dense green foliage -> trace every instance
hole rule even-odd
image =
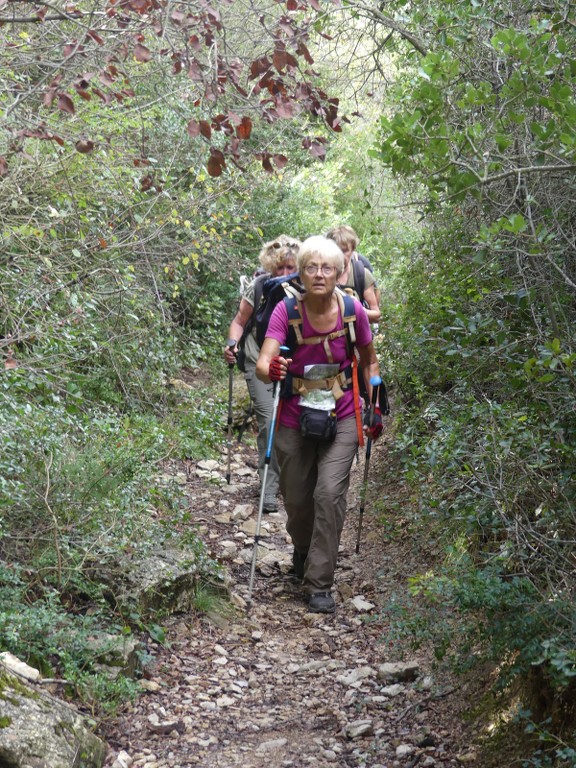
[[[225,412],[216,382],[223,371],[220,352],[237,298],[238,276],[252,271],[262,242],[283,232],[302,238],[340,223],[353,224],[381,282],[383,316],[378,348],[397,395],[397,451],[419,506],[412,525],[433,539],[444,555],[436,567],[411,579],[398,625],[418,642],[433,642],[438,656],[462,670],[489,661],[498,671],[497,690],[518,695],[520,717],[543,740],[530,765],[571,766],[576,669],[574,548],[576,524],[575,313],[576,47],[572,4],[558,0],[539,6],[521,0],[417,2],[390,0],[375,6],[353,0],[321,10],[303,3],[286,17],[304,22],[324,82],[350,116],[341,133],[328,133],[318,110],[305,115],[271,89],[275,116],[255,121],[236,163],[206,165],[205,146],[191,139],[200,125],[216,150],[230,140],[194,78],[176,81],[166,59],[142,76],[145,52],[123,59],[121,73],[102,75],[106,98],[89,98],[81,77],[86,65],[110,64],[93,36],[84,59],[69,60],[61,88],[77,86],[73,110],[63,96],[57,113],[49,97],[41,98],[44,76],[33,54],[53,49],[42,25],[4,28],[7,44],[0,63],[13,87],[0,92],[3,111],[0,162],[1,255],[0,260],[0,427],[4,444],[0,459],[0,645],[66,675],[89,700],[104,699],[86,640],[96,625],[124,634],[145,628],[142,617],[117,615],[89,568],[128,550],[140,553],[182,529],[200,575],[213,576],[217,568],[190,527],[186,501],[177,486],[160,482],[164,460],[215,456]],[[224,89],[226,61],[219,62],[219,101],[226,116],[245,106],[243,93]],[[242,55],[252,46],[231,5],[225,15],[228,37]],[[78,639],[65,655],[59,639],[65,631]],[[195,381],[192,391],[171,386],[182,375]],[[256,47],[258,55],[279,42],[262,36]],[[211,84],[208,55],[203,57],[203,87]],[[276,47],[278,72],[292,71]],[[268,21],[284,6],[264,3]],[[69,18],[59,33],[77,28]]]
[[[576,286],[574,182],[576,163],[576,83],[574,21],[566,3],[553,3],[539,9],[524,3],[449,3],[412,7],[405,3],[389,3],[407,10],[405,23],[422,44],[416,64],[397,79],[390,108],[380,121],[381,133],[372,154],[408,182],[427,218],[421,239],[398,261],[384,300],[398,390],[404,403],[398,447],[403,454],[407,476],[420,493],[420,521],[443,545],[447,556],[437,571],[414,578],[412,588],[419,601],[426,595],[431,612],[426,636],[434,638],[439,656],[449,655],[458,666],[489,659],[499,668],[499,686],[512,691],[511,682],[522,683],[523,716],[550,732],[568,735],[574,726],[576,591],[573,556],[576,526],[576,464],[574,292]],[[541,764],[573,765],[574,753],[551,736]],[[437,620],[439,606],[450,606],[461,616],[458,630]],[[421,638],[422,615],[415,613],[406,621]]]

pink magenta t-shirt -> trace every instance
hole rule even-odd
[[[289,370],[294,376],[303,377],[304,366],[329,362],[322,342],[314,345],[298,345],[292,354],[292,363]],[[278,341],[281,346],[286,344],[289,326],[287,308],[282,300],[275,308],[271,316],[266,335]],[[364,309],[358,301],[354,300],[356,319],[355,323],[356,343],[358,347],[364,347],[372,341],[372,335],[368,318]],[[299,395],[283,399],[279,419],[281,425],[298,429],[300,412]],[[351,362],[351,358],[346,351],[346,336],[343,335],[329,342],[334,364],[338,363],[342,372]],[[351,386],[336,403],[337,420],[340,420],[354,416],[354,396],[353,389]],[[307,338],[320,335],[307,320],[305,301],[301,304],[302,310],[302,337]],[[328,333],[344,328],[340,310],[335,327]]]

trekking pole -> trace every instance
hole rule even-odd
[[[269,427],[267,446],[265,456],[263,478],[262,476],[261,488],[252,559],[247,604],[247,610],[249,610],[252,600],[252,590],[255,572],[260,531],[264,504],[264,500],[268,470],[271,459],[272,451],[281,387],[281,382],[275,382],[274,387],[274,394],[272,412]],[[282,353],[289,351],[289,348],[283,346],[279,348]]]
[[[233,385],[234,363],[229,363],[229,396],[228,400],[227,437],[227,465],[226,480],[227,484],[230,484],[231,474],[231,462],[232,440],[232,432],[233,418],[232,414],[233,410]],[[232,350],[235,346],[237,342],[233,339],[229,339],[226,345]]]
[[[372,439],[368,436],[366,445],[364,475],[361,493],[361,501],[360,506],[356,547],[356,555],[360,550],[361,535],[368,481],[368,475],[371,452]],[[383,380],[378,376],[374,376],[369,380],[372,387],[372,396],[369,408],[369,417],[368,426],[372,429],[375,410],[378,400],[379,388]]]

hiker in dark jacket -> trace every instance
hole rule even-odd
[[[380,317],[379,298],[379,293],[370,262],[367,258],[356,252],[360,240],[353,228],[345,225],[332,228],[325,237],[335,241],[342,251],[345,259],[345,268],[338,282],[339,287],[350,292],[358,298],[365,307],[370,323],[377,323]]]
[[[247,325],[252,324],[253,316],[262,294],[262,286],[267,279],[273,276],[289,275],[297,271],[296,260],[300,241],[281,234],[277,239],[266,243],[261,250],[259,257],[264,273],[253,279],[243,291],[238,310],[230,325],[227,339],[236,341],[234,346],[226,345],[224,352],[225,363],[231,364],[235,363],[239,351],[238,344]],[[261,381],[255,376],[255,368],[259,353],[254,323],[250,332],[246,335],[243,352],[245,357],[243,366],[246,383],[253,403],[258,426],[257,444],[259,455],[259,476],[263,480],[265,457],[268,439],[268,427],[272,411],[273,397],[272,386]],[[279,481],[277,463],[273,453],[268,468],[263,508],[264,512],[276,512],[278,505],[277,498]]]

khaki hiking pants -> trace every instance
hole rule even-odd
[[[280,488],[284,501],[288,518],[287,529],[296,550],[302,554],[308,553],[305,566],[303,587],[307,593],[332,590],[340,540],[345,518],[351,466],[358,446],[357,420],[353,417],[339,421],[337,434],[333,443],[319,443],[302,437],[297,429],[280,426],[275,437],[275,449],[280,471]]]
[[[253,402],[258,428],[257,444],[259,459],[258,470],[261,483],[264,475],[265,457],[268,441],[269,429],[273,408],[273,385],[264,383],[255,376],[255,364],[246,362],[245,378],[250,396]],[[279,486],[278,468],[273,443],[273,448],[269,464],[264,494],[265,508],[271,505],[275,505]]]

